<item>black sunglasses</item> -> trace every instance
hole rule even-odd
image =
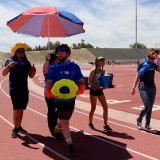
[[[26,53],[22,50],[18,50],[20,51],[17,51],[17,53]]]
[[[147,57],[150,59],[155,60],[155,58],[150,56]]]

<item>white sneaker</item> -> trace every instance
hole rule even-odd
[[[149,125],[145,125],[145,129],[152,131],[155,130]]]
[[[140,122],[137,122],[137,126],[138,130],[142,130],[142,127]]]

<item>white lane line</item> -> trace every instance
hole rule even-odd
[[[39,141],[28,134],[25,135],[32,140],[34,142],[39,145],[43,148],[45,148],[51,152],[52,153],[60,157],[65,160],[70,160],[68,158],[60,154],[54,150],[47,146],[42,143],[39,142]],[[14,125],[2,116],[0,114],[0,118],[10,125],[10,126],[14,127]]]
[[[39,142],[39,141],[28,134],[25,135],[37,144],[46,149],[52,153],[65,160],[70,160],[68,158],[57,152],[44,144]],[[8,124],[13,127],[14,127],[14,125],[6,119],[1,115],[0,114],[0,118]],[[3,79],[5,80],[1,81],[0,86],[1,91],[8,97],[10,98],[10,97],[2,88],[2,83],[7,79]],[[41,116],[45,117],[46,119],[47,116],[43,114],[40,114],[42,113],[35,111],[37,110],[30,109],[32,108],[27,107],[28,109],[40,115]]]
[[[148,155],[142,153],[134,150],[127,147],[124,147],[115,143],[113,143],[111,142],[98,137],[90,134],[86,132],[83,132],[87,135],[89,135],[96,139],[100,140],[101,141],[112,145],[120,148],[134,153],[144,157],[148,158],[152,160],[160,160],[156,158],[154,157],[152,157]],[[27,107],[28,109],[44,117],[45,117],[47,116],[35,110],[30,108],[31,107]],[[71,126],[69,127],[76,131],[80,131],[80,130]],[[0,83],[0,87],[3,92],[4,93],[6,92],[2,89],[1,85],[3,81]],[[53,152],[55,152],[54,154],[58,153],[59,154],[59,153],[53,150]],[[83,113],[85,116],[85,113],[81,112],[78,113]],[[44,145],[43,143],[43,147],[47,147]],[[9,95],[5,94],[6,95],[9,97]],[[37,142],[41,144],[39,141]],[[62,157],[63,155],[60,154]],[[87,113],[86,115],[88,116]],[[33,136],[32,138],[34,139]],[[37,95],[36,97],[38,97]]]
[[[140,152],[138,152],[127,147],[124,147],[115,143],[102,139],[101,138],[90,134],[86,132],[83,132],[83,133],[92,137],[99,140],[104,142],[107,143],[108,143],[119,148],[132,152],[146,158],[149,158],[151,160],[160,160],[154,157],[149,156]],[[81,131],[79,129],[72,127],[72,129],[76,130],[77,131]]]

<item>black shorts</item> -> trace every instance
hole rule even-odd
[[[95,90],[91,88],[90,89],[90,95],[95,96],[99,96],[104,95],[103,90]]]
[[[24,109],[22,110],[26,109],[28,103],[29,97],[29,92],[22,93],[14,92],[10,92],[10,96],[12,101],[14,111],[15,110],[20,109]]]
[[[75,102],[75,100],[71,102],[55,102],[55,105],[57,109],[58,113],[58,117],[59,119],[68,120],[70,119],[74,110]]]

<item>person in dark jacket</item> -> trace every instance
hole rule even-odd
[[[55,137],[54,131],[54,127],[55,128],[57,124],[58,116],[55,105],[54,98],[48,99],[45,95],[45,100],[48,108],[47,119],[48,123],[48,127],[51,134],[54,138],[58,138],[59,137]],[[45,82],[46,80],[46,78],[48,74],[48,69],[50,65],[53,65],[59,62],[58,57],[57,58],[56,54],[52,53],[53,54],[48,54],[44,63],[43,68],[43,73],[45,77]]]

